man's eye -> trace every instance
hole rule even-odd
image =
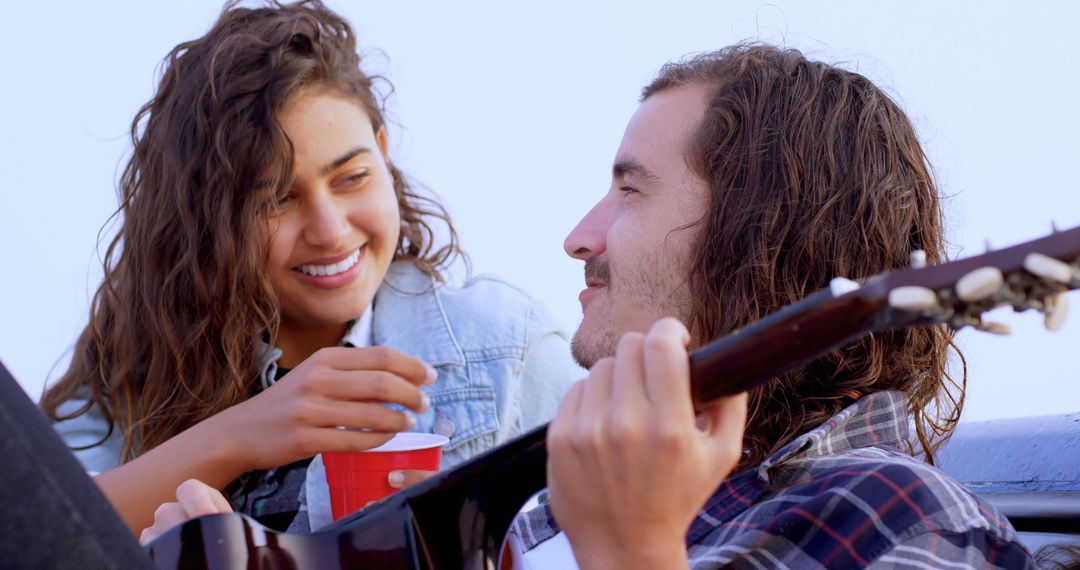
[[[629,186],[623,186],[619,188],[620,192],[627,194],[637,193],[638,191],[637,189]]]

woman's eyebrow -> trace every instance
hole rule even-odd
[[[371,153],[371,149],[363,146],[359,146],[345,153],[333,161],[322,168],[321,173],[324,176],[329,174],[360,154]]]

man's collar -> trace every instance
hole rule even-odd
[[[816,428],[796,438],[754,468],[727,479],[708,501],[692,523],[687,536],[687,544],[692,545],[718,526],[733,519],[755,503],[772,485],[781,484],[776,479],[781,470],[796,462],[872,446],[900,447],[908,441],[907,397],[903,393],[894,391],[882,391],[861,398]]]
[[[798,460],[814,458],[871,446],[900,447],[908,441],[909,433],[908,429],[907,398],[901,391],[880,391],[861,398],[816,428],[796,438],[760,464],[756,469],[759,479],[766,483],[772,483],[774,468]]]

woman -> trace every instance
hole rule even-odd
[[[134,152],[121,180],[123,225],[107,252],[104,281],[94,298],[90,321],[78,341],[71,367],[40,403],[132,531],[149,526],[158,505],[172,499],[180,482],[195,478],[227,493],[234,508],[277,530],[305,531],[330,521],[320,452],[370,449],[400,431],[434,431],[450,437],[442,466],[448,467],[549,419],[576,372],[564,336],[526,294],[492,278],[475,278],[459,290],[443,286],[442,271],[459,253],[453,228],[442,206],[415,193],[389,158],[385,120],[374,78],[363,74],[350,25],[316,1],[249,9],[229,4],[206,36],[177,46],[168,57],[156,95],[139,112],[132,127]],[[448,224],[450,245],[434,249],[432,221]],[[390,483],[402,486],[424,474],[395,472]]]

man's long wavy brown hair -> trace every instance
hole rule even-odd
[[[40,405],[55,421],[75,417],[96,404],[123,437],[124,462],[156,446],[198,422],[250,397],[258,384],[260,352],[264,336],[272,343],[280,318],[276,297],[264,270],[268,254],[266,216],[291,178],[292,146],[278,119],[279,111],[301,90],[315,85],[360,102],[376,130],[386,126],[383,104],[391,88],[383,78],[363,73],[351,25],[317,1],[243,8],[229,2],[207,35],[176,46],[166,58],[157,92],[138,112],[130,129],[134,150],[120,181],[122,227],[108,247],[104,260],[104,280],[93,298],[89,322],[76,343],[70,368],[43,397]],[[434,278],[460,253],[454,229],[443,207],[412,189],[401,171],[389,165],[403,222],[395,259],[408,259]],[[60,418],[57,406],[85,388],[90,400],[83,408]],[[449,243],[436,249],[432,220],[447,224]]]
[[[923,250],[930,264],[946,260],[942,207],[929,164],[910,122],[898,105],[864,76],[806,58],[799,51],[758,44],[742,44],[663,66],[656,79],[643,90],[642,99],[684,85],[705,85],[711,89],[706,112],[689,150],[690,167],[709,183],[711,204],[700,223],[688,279],[693,299],[688,326],[703,343],[750,323],[827,286],[833,277],[863,278],[909,265],[912,251]],[[932,464],[934,451],[952,433],[962,408],[967,373],[957,383],[945,370],[952,335],[944,326],[873,334],[798,369],[770,381],[751,392],[743,468],[758,464],[796,436],[814,428],[866,394],[894,389],[908,394],[920,451]]]

